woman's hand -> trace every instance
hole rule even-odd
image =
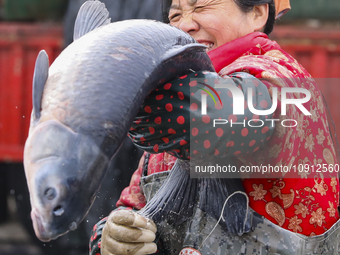
[[[110,214],[106,223],[103,229],[101,244],[101,255],[121,255],[126,254],[133,255],[138,255],[151,254],[157,252],[157,245],[153,242],[155,239],[155,234],[157,230],[156,226],[152,220],[139,215],[131,210],[118,210],[120,211],[115,211]]]

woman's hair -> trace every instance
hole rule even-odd
[[[274,26],[275,20],[275,5],[273,0],[233,0],[239,7],[242,11],[246,13],[251,11],[254,7],[255,5],[268,4],[269,4],[269,12],[268,19],[264,27],[264,31],[268,36],[272,31]],[[170,6],[171,6],[172,0],[163,0],[162,3],[163,22],[168,23],[169,23],[168,15]]]

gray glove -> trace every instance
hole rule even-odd
[[[101,244],[101,255],[122,255],[124,254],[135,255],[154,254],[157,250],[157,245],[153,242],[156,236],[155,234],[157,230],[155,223],[150,219],[148,219],[130,210],[121,210],[117,211],[114,211],[110,214],[106,223],[103,229]]]

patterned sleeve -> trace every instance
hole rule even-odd
[[[208,72],[196,72],[177,79],[171,82],[160,86],[149,94],[140,109],[129,132],[129,136],[136,145],[145,151],[153,154],[165,152],[182,159],[190,159],[190,139],[192,139],[192,152],[203,156],[212,155],[219,157],[231,156],[235,157],[256,152],[270,137],[275,129],[272,121],[265,121],[272,118],[274,114],[259,115],[253,114],[245,100],[244,101],[244,115],[233,115],[234,101],[230,90],[218,88],[218,84],[226,84],[239,89],[247,100],[249,88],[253,89],[251,97],[253,106],[256,110],[266,110],[272,107],[271,97],[267,88],[262,82],[253,76],[246,73],[235,73],[229,76],[221,77],[216,73]],[[145,206],[145,198],[141,191],[140,184],[140,177],[142,176],[145,153],[140,161],[139,167],[133,175],[129,186],[123,190],[117,206],[122,206],[139,209]],[[90,255],[100,255],[100,249],[101,231],[106,221],[106,217],[95,225],[90,243]],[[207,93],[207,114],[202,116],[200,106],[203,93]],[[219,120],[227,123],[230,125],[212,125]],[[253,125],[252,129],[246,127],[245,123]]]
[[[140,179],[142,175],[145,158],[145,157],[147,153],[145,152],[141,158],[137,169],[132,176],[130,182],[129,186],[125,188],[122,192],[120,197],[116,205],[117,207],[124,206],[130,207],[139,210],[144,207],[146,202],[140,186]]]
[[[240,72],[222,78],[217,73],[209,72],[197,72],[184,76],[162,86],[151,92],[140,109],[129,132],[129,136],[138,147],[150,153],[166,152],[181,159],[190,159],[190,151],[199,157],[214,156],[221,158],[226,157],[235,157],[250,154],[258,150],[270,137],[274,130],[274,121],[267,121],[273,118],[273,114],[258,115],[252,112],[256,112],[248,106],[247,100],[249,89],[251,89],[252,108],[261,111],[271,109],[272,105],[271,97],[267,88],[261,81],[248,73]],[[207,110],[205,115],[202,114],[202,94],[206,94]],[[234,114],[234,108],[240,108],[244,108],[244,113],[240,115]],[[231,92],[236,89],[242,96],[235,101],[235,95]]]

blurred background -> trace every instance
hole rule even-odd
[[[51,63],[66,46],[72,42],[74,20],[78,10],[84,0],[0,0],[0,255],[52,255],[56,254],[71,255],[83,255],[88,254],[88,242],[91,229],[95,223],[108,214],[114,208],[121,190],[128,185],[132,172],[136,169],[141,152],[136,150],[128,139],[112,163],[107,177],[89,214],[77,230],[49,243],[42,243],[35,237],[30,216],[29,197],[22,163],[23,155],[23,148],[28,132],[30,113],[32,108],[31,101],[32,94],[31,87],[35,60],[38,53],[41,49],[45,49],[49,56]],[[340,0],[295,0],[291,2],[292,10],[278,21],[271,38],[279,42],[283,49],[292,55],[316,78],[325,98],[333,118],[335,126],[339,127],[336,135],[340,138],[340,121],[339,104],[340,86],[337,78],[340,78]],[[105,0],[105,4],[109,10],[112,21],[136,18],[161,19],[160,0]]]

